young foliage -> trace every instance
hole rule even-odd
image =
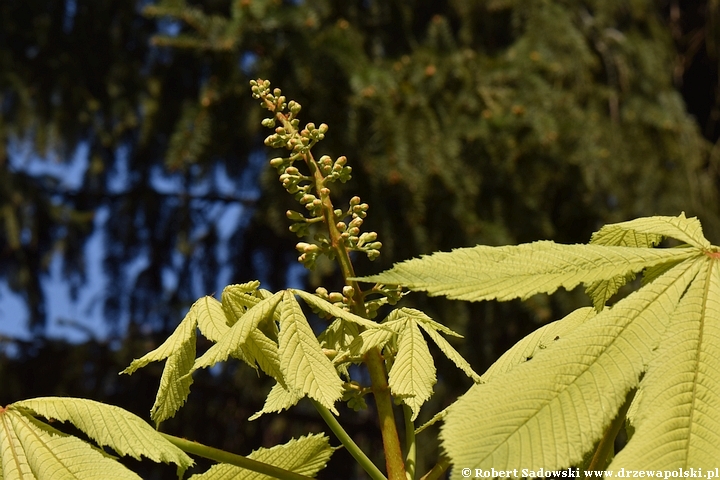
[[[475,386],[449,408],[441,437],[453,465],[472,468],[543,468],[552,470],[581,465],[586,456],[603,437],[618,433],[608,428],[633,390],[640,389],[633,407],[635,432],[625,449],[606,467],[610,470],[640,468],[713,468],[720,456],[720,371],[716,353],[720,345],[720,250],[705,239],[698,219],[679,217],[649,217],[604,227],[592,237],[591,245],[560,245],[546,241],[512,247],[477,247],[436,254],[396,265],[389,271],[363,280],[403,285],[435,295],[474,300],[526,298],[532,294],[585,284],[598,313],[583,309],[528,336],[495,363]],[[642,270],[652,275],[640,289],[609,307],[604,304],[627,279]],[[682,242],[681,248],[653,248],[666,236]]]
[[[720,250],[705,239],[698,219],[684,217],[651,217],[605,226],[585,245],[562,245],[547,240],[518,246],[464,248],[406,261],[381,274],[357,278],[349,252],[361,252],[373,261],[382,247],[375,232],[361,232],[369,206],[353,196],[344,210],[333,206],[331,184],[351,179],[346,157],[315,159],[310,149],[326,135],[327,125],[299,127],[300,104],[287,100],[265,80],[252,81],[253,94],[272,115],[262,124],[275,130],[265,144],[290,151],[288,156],[271,160],[284,187],[308,212],[287,211],[291,231],[308,240],[297,243],[298,261],[312,269],[321,255],[338,262],[344,283],[341,293],[319,288],[314,294],[295,289],[268,292],[257,281],[225,287],[220,300],[207,296],[195,302],[172,335],[156,349],[135,360],[121,373],[130,374],[154,361],[166,361],[151,416],[156,425],[173,416],[188,398],[194,372],[235,358],[276,380],[261,410],[249,418],[285,410],[307,396],[331,431],[373,480],[388,480],[340,425],[338,401],[355,410],[367,408],[364,395],[373,393],[389,480],[412,480],[416,473],[416,439],[415,420],[432,394],[438,376],[427,338],[475,383],[465,395],[425,425],[444,419],[441,438],[446,453],[423,478],[438,478],[453,463],[457,469],[563,469],[569,467],[620,469],[712,468],[720,453],[720,364],[716,353],[720,343]],[[72,422],[100,447],[109,446],[119,454],[177,464],[180,477],[193,462],[184,452],[200,455],[219,463],[190,478],[213,480],[229,478],[305,480],[325,467],[334,449],[325,435],[310,435],[243,457],[155,431],[140,419],[120,409],[87,400],[43,398],[14,403],[0,411],[0,478],[139,478],[97,447],[62,433],[34,417]],[[380,307],[400,301],[403,287],[461,300],[507,300],[572,288],[584,284],[594,306],[579,309],[523,338],[480,377],[444,337],[460,335],[418,310],[401,306],[376,322]],[[627,416],[634,433],[625,448],[614,458],[610,448]],[[642,287],[611,306],[606,305],[638,272],[643,274]],[[317,336],[297,298],[327,323]],[[405,422],[405,446],[400,444],[393,403],[401,406]],[[214,344],[196,358],[197,331]],[[668,237],[680,243],[679,248],[656,248]],[[351,365],[364,365],[369,381]],[[360,281],[379,282],[363,291]]]
[[[143,456],[157,462],[176,463],[179,472],[183,472],[194,463],[185,453],[169,442],[140,418],[120,408],[85,399],[45,397],[16,402],[0,410],[0,457],[2,461],[0,478],[8,479],[19,478],[53,479],[58,478],[89,479],[105,478],[134,479],[141,478],[117,462],[102,450],[77,438],[64,434],[35,417],[44,417],[50,420],[69,421],[86,434],[100,447],[108,446],[120,455],[139,459]]]

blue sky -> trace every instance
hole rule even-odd
[[[85,247],[87,283],[80,289],[76,300],[72,299],[69,285],[62,276],[62,258],[59,252],[54,255],[49,267],[49,273],[42,283],[47,303],[48,320],[46,330],[47,337],[68,339],[73,342],[81,342],[92,337],[99,340],[107,340],[109,331],[103,317],[103,300],[109,287],[103,271],[103,260],[105,253],[104,226],[109,217],[109,208],[101,206],[95,213],[95,228]],[[259,177],[266,164],[264,152],[257,152],[249,158],[248,166],[238,180],[230,178],[222,165],[218,163],[206,180],[195,182],[187,193],[183,191],[182,179],[177,175],[168,175],[159,166],[151,173],[151,184],[160,193],[186,193],[192,196],[202,196],[211,192],[226,197],[238,197],[244,200],[256,200],[260,195]],[[9,167],[36,177],[50,177],[57,181],[57,189],[70,192],[79,190],[82,186],[83,178],[89,165],[87,143],[80,143],[72,156],[65,163],[54,157],[43,158],[32,150],[32,142],[12,141],[9,150]],[[215,291],[219,294],[230,279],[229,254],[228,242],[234,232],[247,226],[252,216],[252,209],[239,203],[217,203],[208,209],[207,216],[217,227],[220,238],[216,252],[219,265],[224,265],[217,274],[217,287]],[[9,289],[7,281],[0,283],[0,335],[15,338],[30,338],[30,333],[27,327],[29,314],[22,298]],[[109,192],[118,194],[129,189],[130,177],[127,166],[128,148],[121,147],[116,150],[116,159],[108,186]],[[128,278],[133,281],[147,265],[147,259],[142,254],[125,267]],[[289,270],[287,281],[289,286],[302,287],[305,270],[299,265]],[[172,292],[178,283],[178,278],[171,265],[162,274],[164,290]],[[261,273],[264,261],[260,252],[252,260]],[[127,313],[120,321],[120,332],[128,322]],[[205,232],[199,228],[191,235],[202,236]],[[198,288],[198,296],[208,293]],[[177,269],[182,260],[178,255]]]

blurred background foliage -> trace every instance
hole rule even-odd
[[[315,154],[347,155],[355,178],[336,193],[345,200],[358,193],[372,208],[365,226],[378,232],[385,247],[374,265],[358,257],[357,273],[374,273],[398,261],[437,250],[480,244],[495,245],[549,239],[567,243],[585,242],[600,225],[647,215],[699,215],[711,242],[720,243],[718,192],[720,165],[720,0],[387,0],[232,0],[92,1],[8,0],[0,4],[0,278],[27,303],[29,338],[2,338],[6,348],[0,364],[1,404],[37,395],[83,396],[121,405],[147,418],[161,370],[118,379],[116,372],[163,340],[197,297],[219,291],[224,284],[260,279],[266,289],[294,286],[339,288],[337,271],[323,263],[307,276],[294,266],[296,237],[288,231],[284,211],[296,207],[267,166],[261,111],[249,95],[249,79],[266,78],[304,106],[302,121],[329,124],[330,132]],[[247,422],[247,417],[260,408],[269,386],[248,369],[231,366],[199,374],[188,404],[164,429],[242,454],[324,426],[306,405],[285,415]],[[467,336],[458,347],[480,372],[522,335],[588,301],[580,290],[504,304],[463,304],[411,295],[405,300]],[[55,261],[74,296],[88,287],[88,265],[101,261],[104,284],[97,297],[109,335],[77,345],[47,335],[49,290],[46,282]],[[469,384],[453,367],[441,363],[439,393],[424,410],[424,419],[455,399]],[[381,460],[371,410],[349,420],[348,429]],[[325,478],[355,478],[351,460],[338,451]],[[172,468],[143,467],[143,478],[170,478]],[[434,464],[436,446],[421,452],[421,472]],[[88,249],[89,239],[101,233],[102,249]],[[1,322],[24,322],[4,313]],[[67,320],[82,327],[82,318]]]

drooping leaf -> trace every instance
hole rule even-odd
[[[325,467],[334,450],[329,443],[329,439],[323,434],[316,434],[290,440],[287,444],[276,446],[268,449],[262,448],[250,454],[248,458],[282,468],[289,471],[310,477],[314,477],[317,473]],[[225,464],[218,464],[201,474],[192,475],[189,480],[274,480],[273,477],[241,468],[233,465]]]
[[[442,432],[443,446],[456,467],[510,469],[514,468],[547,469],[566,468],[580,461],[600,437],[624,401],[628,391],[637,386],[639,376],[649,361],[682,295],[701,267],[704,260],[695,258],[685,261],[651,284],[627,297],[576,328],[565,337],[558,340],[551,350],[540,350],[532,360],[516,366],[499,381],[476,384],[449,410]]]
[[[301,290],[290,289],[290,291],[299,296],[309,305],[321,311],[338,318],[351,322],[369,329],[374,329],[379,328],[379,324],[361,317],[336,306],[329,302],[317,296]]]
[[[85,480],[94,480],[100,478],[111,478],[121,480],[141,480],[139,476],[119,463],[107,457],[87,443],[75,437],[58,433],[49,427],[28,416],[22,411],[9,407],[0,411],[0,478],[7,480],[21,479],[54,480],[58,479]]]
[[[436,382],[436,371],[433,360],[425,340],[417,324],[411,317],[407,317],[404,328],[400,331],[397,343],[398,351],[389,373],[388,381],[391,392],[411,408],[413,421],[417,418],[421,406],[431,397],[433,386]]]
[[[453,346],[434,329],[419,321],[418,324],[428,335],[440,349],[446,357],[450,360],[469,377],[475,381],[475,382],[480,381],[480,376],[473,370],[471,366]]]
[[[233,355],[237,356],[238,353],[242,353],[241,359],[245,361],[254,368],[257,363],[261,370],[278,381],[282,382],[282,373],[280,367],[280,360],[278,346],[275,342],[270,340],[261,330],[257,329],[250,332],[246,340]]]
[[[717,353],[720,342],[720,264],[716,258],[705,263],[673,314],[670,326],[641,383],[643,395],[634,406],[636,410],[633,421],[635,432],[630,442],[615,458],[608,469],[646,469],[695,468],[714,469],[720,457],[720,360]]]
[[[197,327],[197,319],[196,304],[203,301],[203,298],[192,306],[182,321],[171,335],[158,347],[145,355],[139,359],[134,359],[128,367],[121,372],[121,374],[130,374],[152,362],[166,360],[173,352],[187,348],[187,343],[191,339],[195,340],[195,331]]]
[[[360,279],[364,281],[403,285],[413,290],[427,291],[431,295],[443,295],[455,299],[475,301],[495,299],[508,300],[515,298],[525,299],[537,293],[553,293],[559,286],[570,290],[581,283],[589,284],[642,270],[647,267],[670,261],[676,261],[694,256],[697,252],[693,249],[645,249],[626,247],[595,245],[563,245],[548,241],[541,241],[528,244],[498,247],[480,246],[439,253],[399,263],[386,272]]]
[[[679,263],[679,261],[675,262],[670,262],[661,264],[645,269],[642,279],[641,283],[643,286],[650,283],[670,269]]]
[[[195,329],[191,329],[191,337],[181,344],[167,359],[164,367],[155,401],[151,409],[151,419],[158,425],[169,418],[173,417],[177,411],[185,402],[190,392],[190,387],[193,382],[192,376],[187,375],[195,362],[196,344],[196,338]]]
[[[701,225],[697,218],[687,218],[684,213],[676,217],[660,216],[636,219],[631,221],[607,225],[592,235],[590,244],[605,245],[626,246],[638,248],[647,248],[656,246],[666,237],[673,238],[700,249],[708,249],[711,245],[703,235]],[[600,311],[608,300],[624,285],[635,278],[634,272],[590,284],[586,291],[593,300],[596,310]],[[673,262],[669,262],[650,267],[653,277],[665,270]]]
[[[258,304],[261,301],[273,295],[272,294],[266,295],[267,291],[262,291],[258,289],[260,281],[247,282],[249,283],[229,285],[224,288],[221,296],[223,309],[225,310],[229,325],[231,326],[240,318],[244,315],[246,311]]]
[[[263,408],[248,418],[250,421],[254,420],[266,413],[280,412],[294,406],[302,398],[302,394],[299,392],[289,390],[280,383],[276,383],[272,388],[265,401]]]
[[[443,353],[449,359],[460,369],[476,382],[480,380],[480,376],[474,371],[468,362],[464,359],[460,353],[455,350],[449,342],[438,333],[438,331],[461,338],[461,336],[447,327],[434,321],[423,312],[415,309],[407,308],[401,308],[400,311],[413,319],[428,335],[440,349]]]
[[[282,291],[266,299],[262,300],[248,310],[244,314],[223,336],[216,344],[211,347],[200,357],[195,362],[190,373],[201,368],[206,368],[225,360],[236,352],[245,342],[252,330],[256,328],[260,322],[272,316],[276,308],[282,299]]]
[[[588,307],[584,307],[572,312],[562,319],[551,323],[536,330],[525,337],[508,350],[495,362],[486,371],[480,378],[467,374],[477,382],[486,383],[500,377],[516,366],[533,358],[538,352],[551,346],[558,340],[595,315],[595,309]],[[427,428],[444,419],[449,411],[449,407],[439,412],[414,432],[418,434]],[[430,335],[434,339],[428,328],[425,327],[423,323],[419,323]],[[452,360],[451,355],[445,354]],[[439,336],[436,331],[435,335]]]
[[[121,455],[128,455],[138,459],[143,456],[157,462],[174,463],[184,470],[194,463],[183,451],[170,443],[142,419],[121,408],[86,399],[54,397],[42,397],[12,403],[7,409],[26,411],[53,420],[68,421],[86,434],[100,446],[108,446]]]
[[[296,299],[290,291],[285,291],[281,308],[280,317],[279,349],[281,370],[288,389],[298,391],[314,399],[337,415],[334,403],[342,397],[342,381],[329,359],[325,356]]]
[[[224,310],[221,303],[213,297],[206,296],[196,301],[191,310],[196,316],[197,320],[197,325],[204,337],[214,342],[218,342],[225,334],[229,329],[228,321]]]

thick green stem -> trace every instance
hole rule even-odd
[[[311,480],[311,477],[304,476],[278,467],[251,459],[222,450],[160,432],[163,437],[182,450],[188,453],[219,462],[234,465],[249,470],[271,476],[281,480]]]
[[[367,352],[365,360],[372,383],[372,389],[377,407],[386,458],[387,473],[390,480],[406,480],[404,461],[393,411],[393,405],[383,359],[378,349],[374,348]]]
[[[417,451],[415,437],[415,431],[414,424],[412,420],[412,409],[406,405],[402,406],[404,416],[405,430],[405,438],[406,452],[405,461],[406,475],[408,480],[414,480],[416,468],[416,455]]]
[[[338,422],[334,415],[323,406],[313,399],[312,401],[315,407],[323,419],[343,445],[373,480],[388,480],[378,468],[365,454],[352,439]]]
[[[607,465],[609,456],[614,446],[614,442],[620,429],[623,425],[629,408],[637,390],[633,389],[627,395],[625,402],[621,407],[617,415],[606,430],[597,447],[595,453],[587,467],[586,470],[603,470]]]

